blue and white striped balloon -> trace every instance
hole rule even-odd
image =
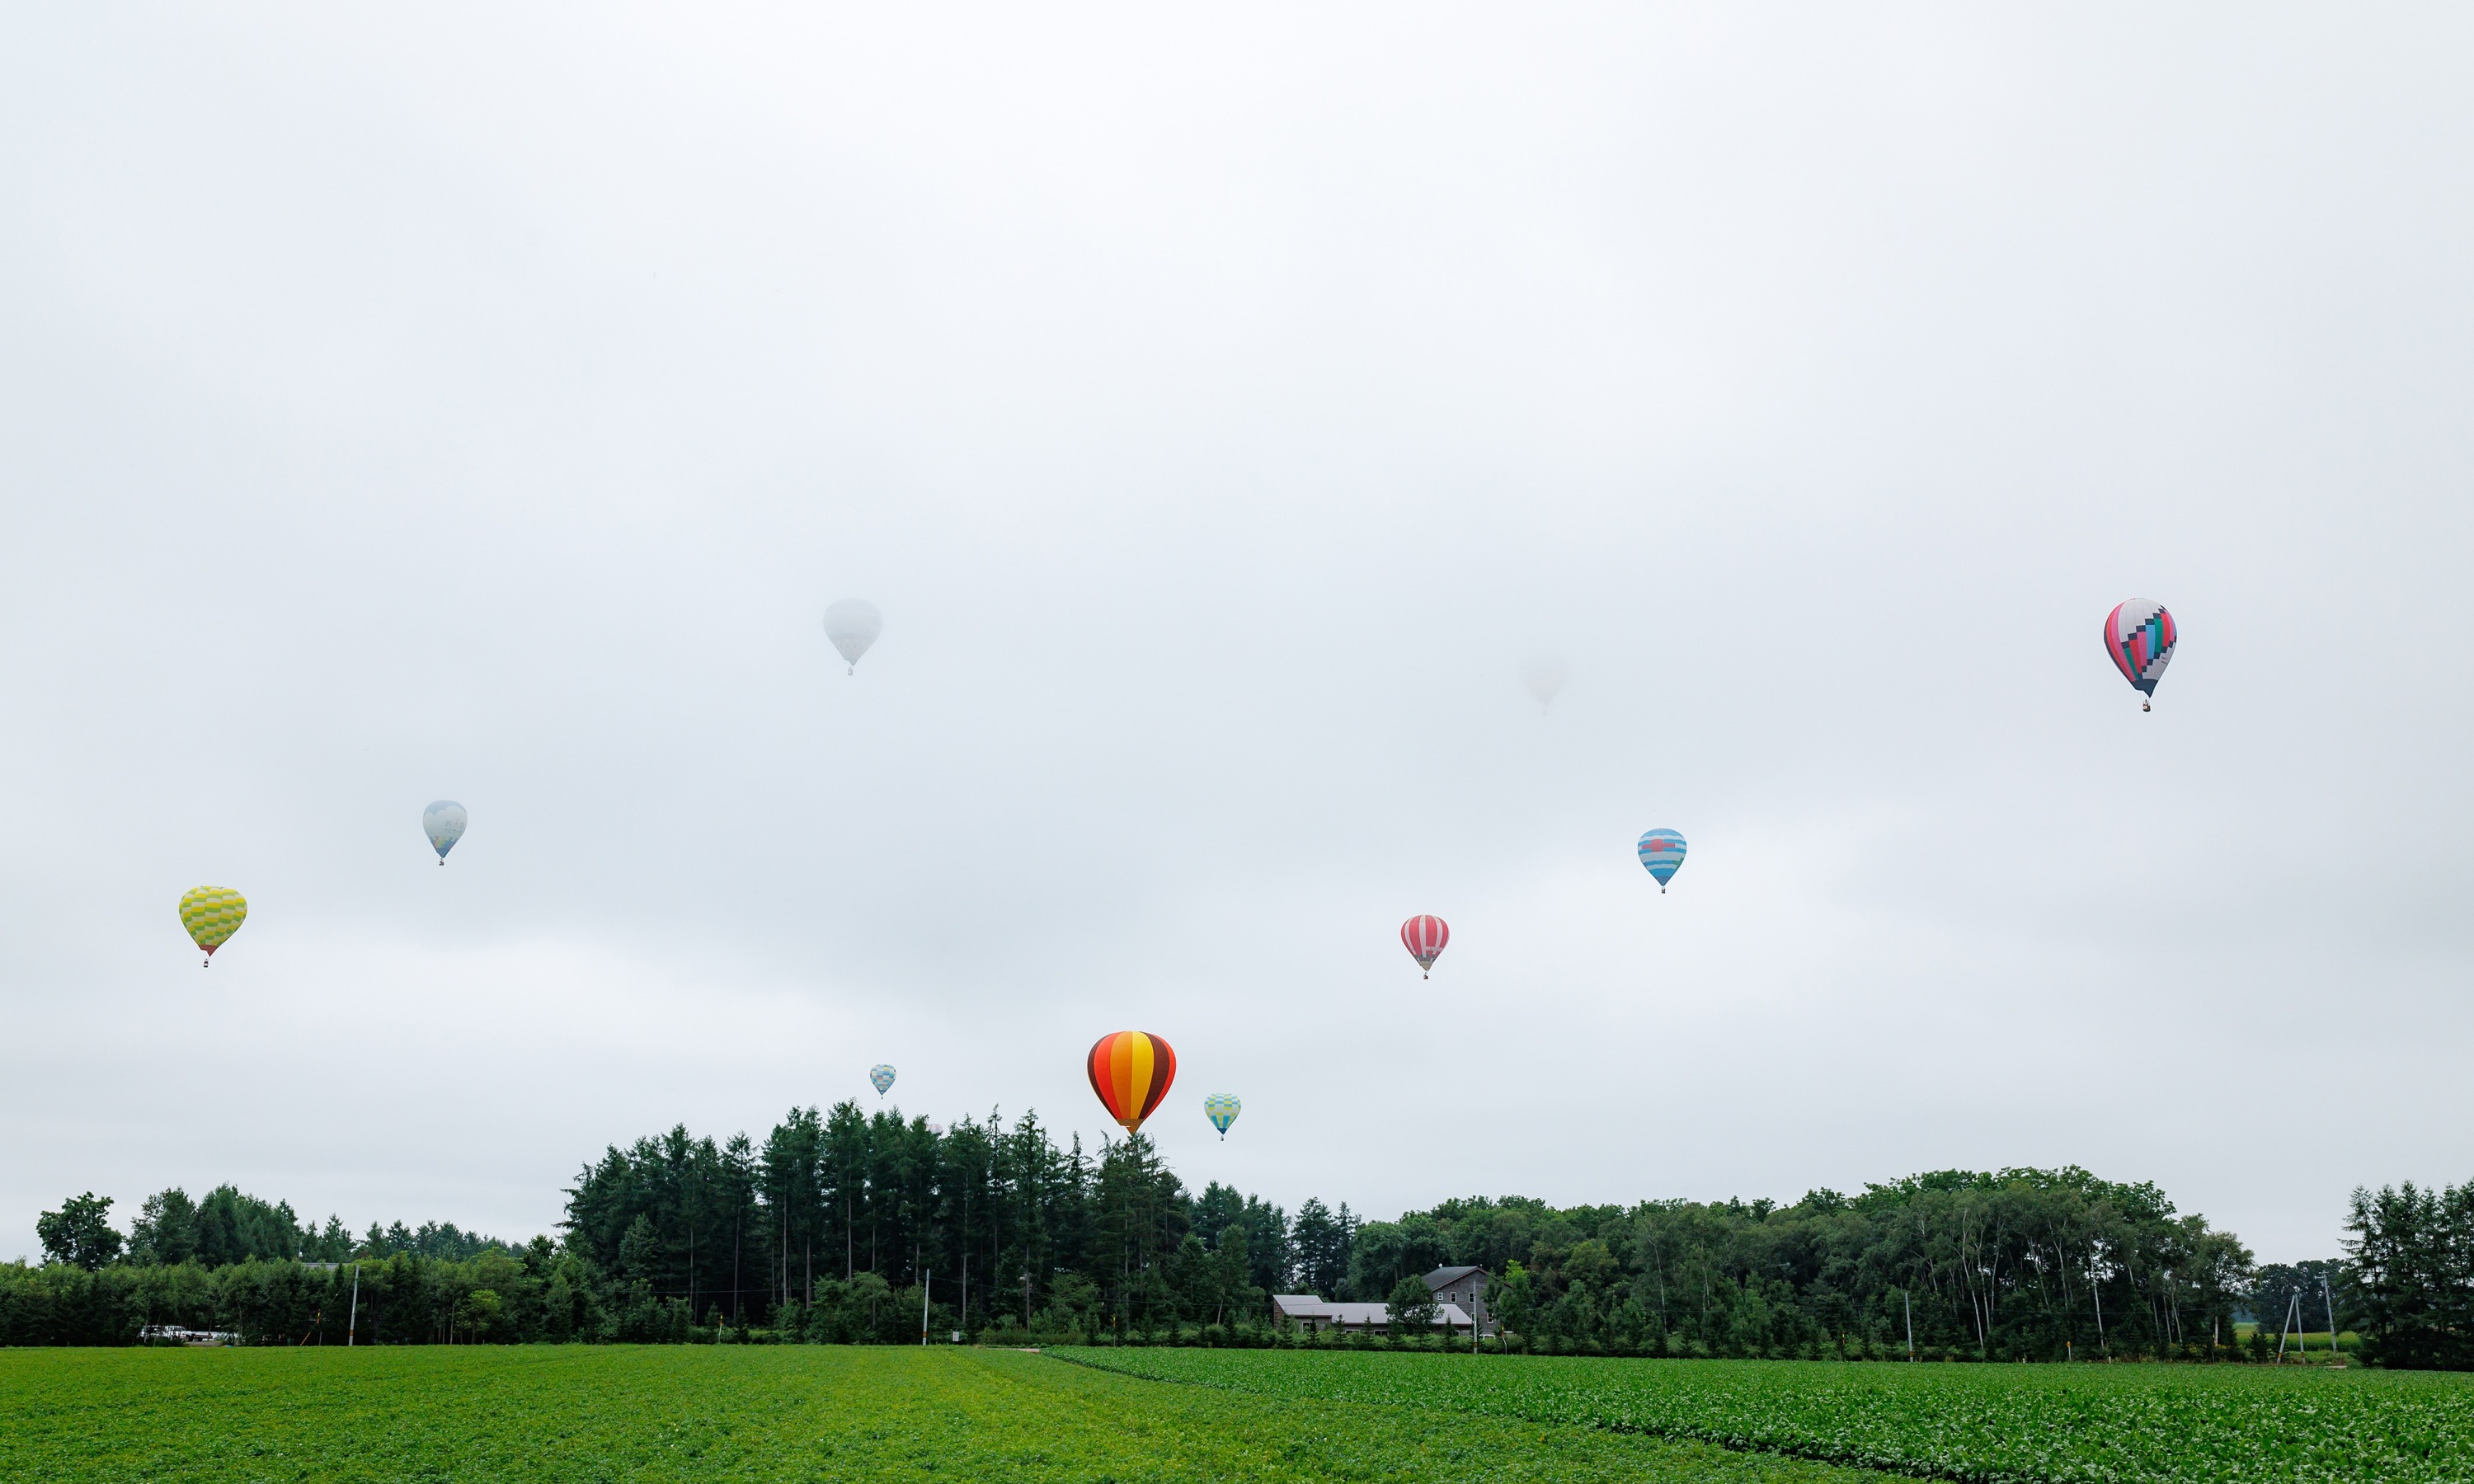
[[[1640,862],[1661,885],[1661,894],[1686,858],[1686,848],[1684,836],[1669,828],[1652,828],[1640,837],[1637,849]]]
[[[888,1090],[896,1079],[895,1069],[891,1065],[880,1064],[870,1068],[868,1075],[869,1080],[881,1096]]]

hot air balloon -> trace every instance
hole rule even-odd
[[[871,1067],[868,1074],[869,1080],[881,1096],[886,1092],[896,1080],[896,1070],[891,1065],[880,1064]]]
[[[1540,657],[1533,658],[1522,666],[1520,676],[1523,684],[1541,706],[1541,712],[1549,707],[1568,678],[1568,666],[1562,660]]]
[[[1401,926],[1400,935],[1404,945],[1422,970],[1430,970],[1432,964],[1447,945],[1449,937],[1448,925],[1439,918],[1427,914],[1408,919]]]
[[[882,632],[882,614],[875,605],[864,600],[845,599],[835,602],[827,609],[823,622],[828,637],[849,666],[847,673],[855,675],[856,661],[865,654]]]
[[[1235,1094],[1216,1093],[1206,1096],[1203,1105],[1208,1121],[1218,1130],[1224,1141],[1228,1129],[1242,1110],[1242,1102]]]
[[[442,868],[448,854],[466,830],[468,815],[464,805],[452,801],[441,800],[431,803],[423,813],[423,827],[439,857]]]
[[[2135,600],[2117,605],[2105,620],[2104,638],[2108,654],[2124,679],[2143,694],[2142,711],[2149,710],[2155,686],[2171,660],[2179,637],[2173,616],[2159,603]]]
[[[1637,850],[1640,862],[1658,881],[1663,894],[1668,883],[1684,862],[1686,852],[1685,838],[1671,828],[1652,828],[1640,837]]]
[[[1103,1036],[1090,1050],[1085,1065],[1093,1089],[1112,1117],[1133,1135],[1165,1097],[1175,1075],[1175,1052],[1163,1039],[1150,1033],[1126,1031]]]
[[[179,914],[183,926],[206,955],[205,966],[210,968],[211,954],[236,932],[246,919],[248,908],[245,898],[237,891],[214,886],[198,886],[180,898]]]

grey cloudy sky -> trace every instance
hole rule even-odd
[[[993,1107],[1100,1135],[1079,1056],[1105,1030],[1156,1030],[1182,1060],[1156,1135],[1183,1177],[1389,1215],[1456,1194],[1523,1192],[1565,1202],[1797,1194],[1940,1167],[2070,1163],[2163,1186],[2277,1259],[2329,1254],[2355,1184],[2474,1177],[2468,756],[2474,361],[2474,18],[2448,7],[1441,7],[16,8],[0,26],[0,762],[14,780],[0,969],[0,1256],[66,1193],[238,1184],[312,1214],[547,1230],[581,1161],[673,1121],[722,1135],[868,1090],[870,1063],[901,1067],[892,1102],[943,1120]],[[2104,659],[2098,622],[2130,597],[2171,604],[2185,638],[2150,715]],[[172,909],[202,881],[247,893],[249,923],[203,972]],[[885,635],[851,679],[818,625],[837,597],[877,601]],[[1691,860],[1661,898],[1632,855],[1652,825],[1687,835]],[[472,829],[442,871],[418,827],[432,798],[467,803]],[[1395,936],[1419,911],[1454,930],[1430,982]],[[1543,716],[1515,678],[1530,656],[1567,659],[1570,684]],[[1214,1090],[1247,1100],[1225,1145],[1199,1112]]]

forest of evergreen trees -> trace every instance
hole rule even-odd
[[[611,1150],[577,1173],[561,1236],[510,1245],[436,1224],[349,1233],[222,1185],[195,1203],[177,1189],[148,1199],[125,1242],[90,1195],[44,1215],[47,1264],[0,1267],[0,1343],[124,1343],[149,1322],[225,1329],[282,1342],[382,1342],[745,1339],[917,1342],[924,1305],[934,1335],[1268,1343],[1268,1298],[1276,1291],[1381,1302],[1402,1279],[1449,1263],[1479,1264],[1497,1276],[1492,1298],[1517,1349],[1629,1354],[2063,1359],[2072,1356],[2229,1357],[2257,1276],[2244,1247],[2147,1185],[2113,1184],[2079,1169],[1938,1173],[1799,1200],[1555,1208],[1520,1197],[1462,1199],[1382,1222],[1309,1198],[1294,1212],[1216,1184],[1190,1192],[1145,1137],[1059,1145],[1032,1115],[935,1125],[849,1104],[794,1111],[762,1139],[695,1137],[682,1127]],[[2445,1251],[2445,1218],[2474,1198],[2409,1190],[2401,1209],[2438,1234],[2415,1250]],[[2401,1272],[2400,1243],[2360,1224],[2386,1209],[2366,1195],[2355,1210],[2362,1243]],[[2454,1329],[2426,1323],[2413,1364],[2448,1363]],[[2334,1268],[2341,1321],[2362,1317],[2350,1268]]]

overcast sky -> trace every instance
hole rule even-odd
[[[0,29],[0,761],[14,781],[0,970],[0,1257],[66,1194],[238,1185],[323,1220],[446,1219],[513,1238],[552,1228],[582,1162],[673,1122],[726,1137],[901,1072],[889,1103],[937,1119],[1027,1109],[1094,1143],[1107,1124],[1080,1067],[1102,1032],[1163,1034],[1181,1069],[1152,1130],[1182,1177],[1385,1216],[1472,1192],[1587,1202],[1800,1195],[1937,1168],[2067,1164],[2162,1186],[2278,1260],[2331,1255],[2354,1185],[2474,1178],[2470,548],[2474,463],[2474,16],[2451,7],[1384,7],[14,8]],[[2170,604],[2184,640],[2148,715],[2104,657],[2099,623],[2126,598]],[[198,883],[244,891],[249,922],[205,971],[173,908]],[[838,597],[880,604],[884,637],[849,677],[819,624]],[[1686,835],[1690,860],[1662,898],[1633,856],[1650,826]],[[471,830],[442,870],[418,823],[433,798],[465,802]],[[1429,981],[1396,938],[1423,911],[1453,931]],[[1535,657],[1570,665],[1550,711],[1517,679]],[[1225,1144],[1200,1112],[1209,1091],[1246,1100]]]

